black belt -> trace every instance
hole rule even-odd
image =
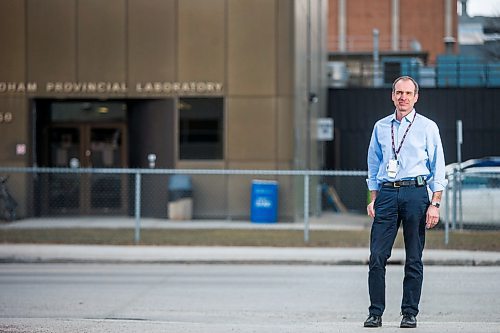
[[[418,185],[416,180],[400,180],[402,181],[390,182],[386,182],[382,184],[385,187],[391,187],[395,188],[402,187],[414,186]],[[422,186],[425,185],[426,185],[426,181],[424,179]]]

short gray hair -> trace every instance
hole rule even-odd
[[[409,80],[412,81],[415,87],[414,94],[417,95],[419,91],[419,86],[415,79],[409,76],[399,76],[393,83],[392,88],[392,92],[395,92],[395,87],[396,83],[402,80],[405,81]]]

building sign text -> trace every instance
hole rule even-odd
[[[204,81],[174,82],[145,82],[137,83],[132,87],[128,87],[127,83],[123,82],[73,82],[69,81],[59,82],[49,82],[42,84],[35,82],[0,82],[0,95],[13,94],[28,94],[35,95],[38,93],[52,94],[56,95],[65,94],[133,94],[147,95],[150,94],[157,95],[180,96],[185,95],[210,94],[219,95],[223,93],[223,85],[219,82]]]
[[[5,123],[11,123],[13,120],[13,116],[11,112],[0,112],[0,124]]]

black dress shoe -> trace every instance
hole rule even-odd
[[[417,324],[417,321],[416,316],[409,314],[404,314],[402,319],[401,321],[400,328],[416,328]]]
[[[366,320],[364,323],[364,327],[371,327],[369,328],[381,327],[382,325],[382,320],[381,316],[374,315],[370,315]]]

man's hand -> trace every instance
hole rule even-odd
[[[375,215],[374,203],[378,194],[378,191],[374,190],[371,190],[370,193],[370,202],[367,206],[367,214],[374,219]]]
[[[375,201],[371,201],[367,206],[367,213],[370,217],[374,218],[375,217],[374,202]]]
[[[429,229],[433,228],[438,224],[439,220],[439,208],[431,204],[428,208],[427,210],[426,217],[426,228]],[[442,195],[442,191],[437,191],[433,193],[431,201],[432,202],[440,203],[441,201]]]
[[[432,205],[429,205],[426,215],[426,228],[429,229],[433,228],[438,224],[439,220],[439,208],[436,207]]]

